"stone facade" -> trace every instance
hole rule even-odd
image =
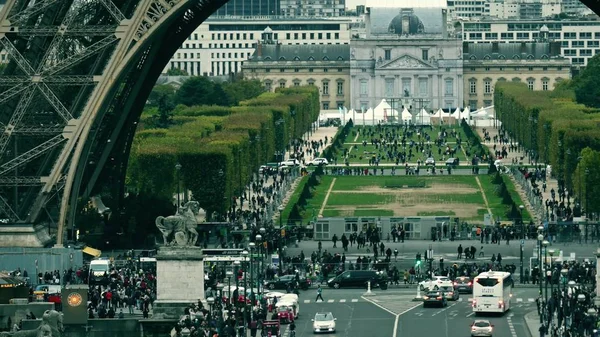
[[[465,106],[472,110],[493,105],[494,88],[496,83],[504,81],[521,82],[526,83],[531,90],[552,90],[557,83],[571,77],[569,59],[560,56],[560,46],[549,43],[523,43],[518,45],[500,44],[481,44],[465,43],[464,50],[464,88]]]

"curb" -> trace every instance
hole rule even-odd
[[[525,313],[524,320],[526,325],[529,332],[531,336],[535,336],[539,335],[539,317],[537,311],[533,311],[526,314]]]

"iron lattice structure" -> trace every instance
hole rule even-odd
[[[103,191],[119,198],[124,197],[124,182],[130,148],[139,117],[154,83],[174,53],[198,26],[211,14],[224,4],[227,0],[8,0],[0,13],[0,48],[7,61],[0,74],[0,127],[4,130],[0,137],[0,219],[5,223],[41,223],[57,227],[56,238],[57,244],[63,243],[67,229],[72,228],[78,202]]]

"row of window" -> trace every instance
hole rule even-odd
[[[324,96],[330,96],[330,80],[324,78],[321,82],[321,94]],[[336,90],[337,96],[344,96],[344,80],[336,80]],[[273,81],[267,80],[264,82],[266,90],[271,91],[272,89]],[[283,79],[281,79],[277,81],[279,88],[285,88],[287,80]],[[301,86],[302,81],[298,79],[292,80],[293,86]],[[315,85],[315,81],[311,79],[306,81],[308,85]]]
[[[302,69],[298,68],[290,69],[280,68],[279,71],[281,73],[290,72],[292,71],[296,73],[303,72],[302,70],[307,70],[307,72],[311,73],[317,70],[317,72],[321,69],[319,68],[312,68]],[[267,68],[263,70],[267,73],[271,73],[271,68]],[[345,68],[337,68],[337,72],[343,72]],[[323,68],[322,71],[325,72],[329,72],[329,68]],[[255,72],[254,69],[251,69],[251,72]]]
[[[484,94],[492,94],[493,92],[492,79],[484,79],[483,82]],[[473,95],[477,95],[477,79],[469,79],[469,94]],[[529,90],[534,90],[535,79],[531,78],[527,78],[527,83]],[[545,78],[542,81],[542,90],[546,91],[549,90],[549,79]],[[522,80],[519,78],[515,78],[511,81],[515,82],[519,82]],[[506,79],[500,78],[497,82],[502,82],[506,81]]]
[[[508,67],[484,67],[483,70],[487,71],[485,72],[497,70],[499,71],[503,71],[506,69],[514,70],[515,71],[522,71],[522,70],[520,66],[510,66]],[[542,71],[548,71],[548,67],[526,67],[528,71],[540,71],[540,68],[541,68]],[[478,68],[474,67],[470,67],[469,69],[474,72],[478,70]],[[562,71],[563,66],[560,66],[556,67],[557,72],[558,71]],[[480,67],[479,70],[481,70]]]
[[[401,92],[397,94],[396,87],[396,82],[394,78],[385,78],[385,95],[388,97],[410,95],[413,91],[411,78],[401,78]],[[429,83],[428,78],[419,78],[417,83],[419,96],[425,96],[429,95]],[[359,81],[359,94],[361,97],[365,97],[369,95],[368,90],[368,80],[364,79]],[[450,96],[454,94],[454,79],[445,79],[445,95]]]
[[[340,33],[285,33],[286,40],[308,40],[306,39],[315,40],[329,40],[333,39],[338,40],[340,39]],[[233,41],[248,40],[254,40],[254,33],[222,33],[212,33],[211,39],[214,41],[222,41],[229,40]],[[279,40],[279,33],[272,33],[275,40]]]
[[[534,40],[540,37],[539,32],[501,32],[503,33],[491,32],[482,33],[480,32],[473,32],[468,34],[470,40],[491,40],[498,40],[498,36],[500,36],[500,40]],[[548,32],[548,39],[563,40],[561,39],[570,40],[578,39],[583,40],[591,40],[592,38],[592,32],[583,32],[579,33],[579,39],[576,32],[563,32],[561,38],[561,32]],[[593,35],[593,40],[600,40],[600,32],[595,32]]]
[[[388,61],[392,59],[392,49],[385,49],[384,52],[384,60]],[[428,52],[430,51],[427,49],[423,49],[421,51],[422,53],[421,57],[423,61],[428,61],[429,59]]]
[[[578,50],[572,49],[563,49],[563,53],[565,57],[572,56],[578,56],[578,52],[579,52],[579,56],[592,56],[593,54],[591,49],[582,49]],[[600,49],[596,49],[594,52],[594,55],[600,53]]]

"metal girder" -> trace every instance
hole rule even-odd
[[[0,93],[0,103],[1,103],[22,92],[26,90],[29,90],[33,85],[33,83],[27,83],[29,84],[19,85],[11,88],[7,90]]]
[[[32,149],[11,160],[0,166],[0,175],[4,175],[25,163],[30,161],[33,159],[38,157],[47,151],[60,144],[66,140],[61,133],[51,138]]]
[[[121,22],[125,20],[126,18],[122,13],[117,6],[115,6],[112,0],[100,0],[100,2],[107,10],[116,21],[120,23]]]
[[[32,86],[28,88],[22,96],[15,110],[12,115],[8,125],[6,125],[5,130],[0,137],[0,159],[4,156],[13,128],[14,128],[19,124],[25,113],[25,112],[31,101],[36,87],[32,85]]]
[[[50,58],[55,52],[55,48],[61,44],[64,38],[64,33],[66,29],[74,19],[75,15],[67,15],[63,20],[56,35],[55,34],[50,44],[47,48],[37,67],[37,73],[40,73],[43,68],[45,67],[47,62]]]
[[[45,184],[41,181],[41,177],[31,176],[17,176],[19,177],[11,176],[0,177],[0,187],[7,187],[30,186],[39,186]]]
[[[41,75],[49,75],[57,73],[91,56],[97,52],[118,41],[118,37],[111,35],[91,45],[83,50],[79,53],[72,55],[56,64],[50,67],[43,70]]]
[[[116,26],[110,25],[105,25],[103,26],[76,26],[67,28],[63,35],[68,36],[79,36],[83,37],[96,36],[106,36],[114,33],[116,29]],[[40,26],[36,27],[19,27],[16,31],[19,36],[55,36],[61,28],[60,26]]]
[[[65,126],[59,125],[57,126],[26,126],[17,128],[12,131],[13,134],[26,135],[34,136],[38,135],[43,136],[49,136],[58,134],[63,132]]]
[[[92,75],[60,75],[56,76],[51,76],[41,77],[41,82],[48,84],[73,85],[89,85],[96,84],[97,82]],[[29,76],[0,76],[0,86],[15,85],[32,82],[33,77]]]
[[[24,72],[28,75],[33,75],[35,72],[29,62],[25,59],[8,38],[4,37],[4,38],[0,39],[0,44],[2,44],[4,48],[11,57]]]
[[[24,21],[28,19],[33,15],[40,12],[44,11],[51,6],[60,0],[40,0],[36,1],[34,5],[31,5],[22,11],[19,12],[14,15],[8,17],[9,23],[10,21],[11,26],[16,26]]]
[[[71,114],[68,110],[62,103],[60,100],[48,86],[44,83],[39,83],[37,87],[40,91],[46,98],[50,104],[54,107],[56,111],[65,121],[69,121],[73,118]]]
[[[9,219],[15,221],[19,221],[20,219],[16,212],[14,211],[5,198],[0,195],[0,213],[2,213],[6,215]]]

